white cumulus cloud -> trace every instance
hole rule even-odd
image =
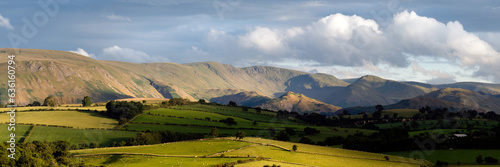
[[[120,21],[130,21],[132,20],[128,17],[123,16],[114,14],[115,13],[113,13],[105,15],[106,18],[111,20]]]
[[[114,46],[106,48],[103,49],[102,53],[99,57],[100,59],[107,60],[123,61],[136,63],[157,62],[165,62],[169,61],[167,58],[159,56],[151,56],[145,52],[128,48],[123,48],[116,45],[114,45]]]
[[[487,78],[491,81],[500,81],[500,56],[497,45],[492,46],[488,41],[499,41],[491,36],[497,35],[485,35],[481,38],[474,34],[465,30],[459,21],[451,21],[447,23],[440,22],[433,18],[421,16],[412,11],[404,11],[394,15],[387,26],[381,27],[376,21],[355,15],[333,14],[322,18],[310,24],[298,27],[275,28],[259,26],[255,27],[240,35],[217,30],[211,30],[206,41],[210,41],[207,45],[214,50],[218,48],[241,48],[237,52],[241,62],[249,61],[264,64],[273,64],[287,60],[292,59],[304,62],[315,62],[321,66],[337,66],[371,68],[373,70],[379,70],[379,65],[383,64],[389,67],[406,68],[411,65],[408,55],[415,57],[433,57],[447,60],[457,68],[473,70],[469,77],[482,77]],[[447,82],[452,81],[456,78],[451,75],[443,75],[436,72],[419,72],[434,75],[427,79],[432,82]],[[236,52],[225,55],[230,56]],[[222,45],[213,45],[217,43]],[[490,37],[485,41],[486,37]]]
[[[13,29],[15,28],[11,25],[10,21],[11,20],[5,17],[3,17],[0,13],[0,27],[3,27],[7,29]]]
[[[82,55],[88,57],[96,59],[94,58],[96,58],[95,54],[90,54],[83,49],[81,48],[79,48],[75,51],[69,51],[71,52]]]

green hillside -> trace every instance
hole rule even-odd
[[[419,86],[412,85],[407,83],[388,80],[375,76],[368,75],[360,78],[353,83],[346,87],[339,90],[330,96],[328,103],[332,104],[336,104],[342,107],[363,106],[377,105],[379,104],[383,105],[392,104],[401,100],[418,96],[427,93],[432,89]]]
[[[288,92],[277,99],[270,100],[258,106],[263,108],[275,111],[284,109],[290,112],[296,112],[300,114],[313,112],[320,113],[333,113],[341,109],[341,108],[333,105],[327,104],[315,99],[310,98],[302,94],[292,92]]]
[[[143,157],[154,162],[149,164],[172,164],[176,166],[180,165],[201,166],[207,166],[231,162],[243,166],[251,164],[283,164],[286,166],[290,164],[297,166],[330,166],[334,164],[338,166],[411,166],[430,165],[430,163],[423,161],[394,156],[388,156],[390,160],[388,162],[384,157],[385,155],[325,147],[276,141],[257,138],[245,138],[240,141],[236,141],[232,138],[222,138],[218,139],[207,139],[203,140],[168,143],[153,145],[124,147],[104,148],[80,150],[71,151],[74,161],[82,161],[87,164],[117,166],[125,164],[135,166],[148,164],[145,160],[137,160]],[[291,151],[293,144],[298,146],[297,151]]]

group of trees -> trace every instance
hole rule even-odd
[[[109,101],[106,105],[106,115],[112,118],[120,120],[121,124],[129,120],[137,115],[142,113],[144,109],[144,108],[143,104],[139,102],[115,101]]]
[[[167,106],[181,106],[190,104],[192,102],[188,99],[180,98],[173,98],[168,101],[166,101],[162,102],[162,105]],[[198,102],[202,103],[200,102],[205,102],[205,100],[201,101]]]
[[[224,123],[229,126],[236,125],[237,125],[237,122],[232,118],[228,118],[224,119],[218,121]]]
[[[498,164],[498,159],[494,158],[490,156],[486,157],[485,156],[484,160],[482,155],[480,155],[476,157],[476,163],[481,164],[484,162],[487,164]]]
[[[33,101],[32,104],[28,104],[27,106],[54,106],[59,105],[59,102],[57,102],[61,99],[58,99],[54,96],[53,95],[49,95],[49,96],[45,98],[43,104],[42,104],[38,101]],[[87,106],[91,106],[92,104],[92,102],[89,96],[85,96],[83,100],[82,101],[82,106],[86,107]]]
[[[29,166],[43,167],[54,166],[65,166],[72,165],[68,157],[69,155],[69,142],[65,141],[58,140],[53,142],[45,142],[36,141],[25,143],[21,143],[16,146],[16,150],[15,159],[12,159],[7,156],[8,152],[7,147],[5,143],[0,143],[0,166],[22,167]]]
[[[200,139],[204,138],[204,134],[200,133],[187,133],[173,132],[166,130],[162,130],[164,131],[152,131],[140,132],[135,135],[135,136],[128,139],[127,140],[125,145],[129,146],[140,145],[147,145],[163,143],[170,142],[183,141],[187,140]]]

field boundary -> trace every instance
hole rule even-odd
[[[26,143],[29,139],[29,138],[32,134],[34,131],[36,127],[36,125],[32,125],[32,127],[29,132],[28,134],[24,139],[22,143]]]
[[[171,155],[155,154],[143,153],[139,153],[121,152],[113,152],[111,153],[99,153],[89,154],[73,155],[73,157],[81,157],[90,156],[107,155],[145,155],[150,156],[167,157],[176,157],[193,158],[199,158],[198,156],[184,155]]]
[[[359,159],[371,160],[389,162],[396,162],[409,164],[422,165],[422,164],[410,162],[396,161],[390,161],[379,159],[366,158],[356,157],[346,156],[330,154],[318,153],[309,152],[301,151],[295,151],[295,152],[308,154],[321,155],[329,156],[346,158]],[[292,151],[282,146],[277,145],[268,143],[262,143],[250,141],[244,141],[246,142],[263,145],[266,146],[271,146],[282,149],[288,151]],[[429,162],[429,161],[420,159],[424,162],[422,163],[426,163],[433,164]],[[229,140],[233,140],[235,139],[231,139]],[[402,157],[400,158],[404,158],[406,157]]]
[[[125,123],[121,125],[118,125],[113,129],[117,130],[121,129],[123,126],[127,125],[127,124],[135,119],[141,115],[143,114],[139,114],[135,116],[131,119]]]
[[[318,166],[310,165],[309,165],[297,163],[290,162],[277,160],[271,159],[267,159],[262,161],[269,161],[282,163],[289,164],[304,166],[312,167],[316,167]]]
[[[251,144],[253,145],[249,145],[242,147],[234,149],[227,150],[222,152],[212,154],[204,156],[205,157],[217,157],[215,156],[230,152],[238,150],[249,147],[257,146],[257,144]],[[250,156],[246,156],[249,157],[250,159]],[[255,158],[257,157],[252,157]]]

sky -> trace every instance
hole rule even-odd
[[[494,83],[500,83],[500,1],[488,0],[467,1],[453,0],[390,0],[374,1],[370,0],[330,1],[299,0],[295,1],[281,0],[273,1],[241,0],[109,0],[42,0],[38,1],[0,1],[0,48],[26,48],[70,51],[99,60],[113,60],[137,63],[160,62],[189,63],[207,61],[214,61],[241,67],[261,65],[274,66],[314,73],[327,73],[342,79],[361,77],[365,75],[375,75],[388,79],[403,81],[415,81],[437,84],[472,81]]]

